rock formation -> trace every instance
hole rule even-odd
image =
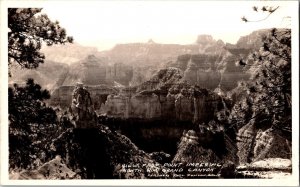
[[[237,136],[237,142],[239,162],[240,164],[244,164],[249,163],[267,158],[282,158],[291,159],[291,148],[290,141],[282,136],[275,129],[269,128],[264,129],[255,127],[255,121],[251,121],[239,130]]]
[[[69,69],[68,65],[65,64],[52,61],[46,61],[45,63],[38,65],[40,66],[36,69],[24,69],[16,67],[12,68],[11,69],[12,77],[9,77],[9,84],[17,83],[19,85],[24,85],[26,82],[28,78],[33,78],[35,82],[42,86],[45,89],[49,89],[47,90],[52,91],[57,88],[61,84],[57,84],[60,82],[61,78],[65,76],[68,73]]]
[[[86,85],[94,85],[105,84],[106,82],[106,64],[103,62],[98,58],[93,55],[88,55],[87,57],[77,62],[70,65],[69,71],[65,76],[60,86],[67,86],[74,85],[75,83],[80,81]]]
[[[216,42],[211,35],[207,35],[203,34],[204,35],[199,35],[196,42],[197,44],[206,45],[213,43],[214,43]]]
[[[209,148],[204,148],[203,146],[199,145],[199,140],[198,136],[195,131],[191,130],[187,131],[189,132],[184,133],[178,146],[178,150],[172,162],[189,163],[217,163],[221,161],[215,153]]]
[[[129,86],[129,82],[132,80],[133,76],[133,67],[131,66],[126,65],[123,63],[115,63],[115,64],[106,68],[106,72],[103,74],[106,75],[106,83],[109,84],[115,82],[117,82],[125,86]]]
[[[250,76],[243,67],[237,66],[236,63],[242,58],[239,56],[233,55],[228,53],[220,54],[216,55],[207,53],[203,54],[195,54],[191,55],[189,54],[183,55],[178,57],[176,61],[168,64],[167,66],[171,67],[175,67],[181,69],[184,73],[184,78],[188,83],[197,85],[201,87],[213,90],[220,86],[220,88],[227,91],[231,90],[236,87],[238,82],[244,80],[248,80]]]
[[[80,176],[76,176],[76,173],[69,169],[63,162],[60,156],[56,156],[54,159],[49,161],[45,163],[37,169],[35,170],[27,170],[20,172],[11,172],[9,176],[10,180],[30,180],[37,179],[44,180],[49,179],[54,180],[69,179],[80,178]]]
[[[26,81],[27,78],[34,78],[42,87],[50,89],[52,91],[62,86],[70,86],[79,81],[89,86],[94,86],[102,84],[113,86],[116,84],[126,86],[136,86],[150,79],[155,72],[162,68],[173,67],[181,69],[184,73],[183,75],[188,82],[192,84],[196,84],[201,87],[214,90],[219,84],[223,90],[227,91],[236,87],[239,80],[248,80],[247,68],[242,70],[237,68],[233,72],[231,66],[241,59],[245,59],[249,54],[261,46],[261,36],[268,30],[260,30],[242,37],[235,45],[231,44],[225,44],[220,40],[217,41],[209,35],[199,35],[195,44],[188,45],[168,44],[161,44],[153,42],[144,43],[122,44],[118,44],[112,50],[99,52],[94,48],[84,47],[77,44],[70,44],[62,46],[53,46],[42,50],[45,54],[46,58],[45,63],[45,68],[42,67],[35,70],[23,70],[13,73],[18,76],[10,77],[10,83],[16,82],[20,83]],[[57,63],[63,63],[58,68]],[[52,72],[50,69],[56,69]]]
[[[110,65],[106,64],[108,63],[99,58],[94,55],[88,55],[87,57],[77,62],[71,64],[68,71],[65,75],[60,78],[60,84],[57,84],[57,87],[62,86],[69,86],[74,84],[79,81],[87,85],[92,86],[104,84],[113,86],[115,82],[119,82],[127,87],[132,78],[132,66],[129,66],[122,63],[117,63]]]
[[[189,53],[197,53],[198,49],[198,45],[189,45],[169,44],[147,43],[132,43],[128,44],[118,44],[112,49],[104,54],[102,55],[109,57],[110,60],[115,63],[121,63],[119,62],[125,63],[128,65],[132,65],[137,66],[140,64],[145,64],[153,66],[160,66],[160,64],[174,59],[179,55]]]
[[[192,172],[193,175],[200,174],[198,175],[210,176],[218,178],[220,177],[225,178],[234,178],[235,174],[236,160],[236,153],[232,153],[231,147],[227,139],[223,138],[218,138],[217,136],[225,135],[223,131],[217,133],[211,130],[205,131],[198,129],[198,131],[191,130],[184,132],[182,137],[178,146],[178,150],[172,162],[175,163],[186,163],[186,168],[188,172]],[[208,171],[204,170],[205,172],[196,167],[190,167],[197,163],[211,165],[207,166],[212,170]],[[227,151],[222,151],[222,149],[225,150]]]
[[[163,137],[171,138],[175,146],[179,138],[182,134],[177,150],[172,163],[221,163],[223,167],[215,174],[219,174],[223,177],[233,177],[236,164],[248,165],[246,170],[259,170],[266,169],[265,165],[279,158],[286,159],[291,159],[291,141],[282,136],[274,129],[267,127],[257,127],[254,120],[239,129],[235,140],[235,132],[222,123],[224,117],[230,108],[230,101],[226,97],[226,91],[232,90],[233,97],[239,97],[239,90],[234,89],[240,80],[247,80],[250,74],[247,68],[236,66],[236,62],[248,56],[253,50],[258,48],[257,40],[262,32],[255,32],[250,35],[241,38],[236,45],[225,44],[221,41],[215,41],[210,35],[202,35],[198,37],[197,44],[189,45],[169,45],[158,44],[152,41],[145,44],[120,44],[110,51],[101,54],[107,57],[107,62],[99,58],[99,54],[92,55],[73,63],[69,67],[57,65],[58,70],[53,78],[55,84],[48,85],[53,89],[50,104],[65,108],[69,107],[77,128],[71,128],[53,141],[53,155],[61,154],[64,162],[74,171],[66,169],[66,173],[75,172],[85,179],[104,178],[172,178],[174,173],[168,171],[164,164],[171,161],[171,155],[163,152],[160,146],[157,150],[150,150],[149,154],[137,147],[137,135],[146,139],[159,139]],[[127,127],[115,127],[113,122],[125,120],[133,124],[126,132],[133,130],[131,140],[120,133]],[[20,174],[21,178],[47,178],[42,170]],[[130,119],[140,120],[144,123],[151,121],[157,125],[149,131],[149,127],[137,130],[135,121]],[[101,118],[94,112],[99,112],[103,118],[109,119],[107,123],[108,127],[98,123]],[[47,74],[48,79],[41,76],[42,84],[48,84],[50,75]],[[42,67],[32,75],[39,77],[39,71],[46,71]],[[165,128],[166,124],[160,122],[175,123],[169,128]],[[86,88],[81,84],[74,86],[77,81],[82,81]],[[136,65],[140,63],[148,65]],[[68,176],[56,176],[62,178]]]
[[[62,157],[67,163],[68,167],[72,168],[82,179],[128,179],[132,178],[136,179],[151,178],[166,178],[164,174],[172,175],[167,172],[163,172],[164,167],[159,163],[153,160],[148,154],[141,150],[125,136],[109,129],[108,127],[97,123],[93,129],[71,129],[53,141],[52,147],[55,147],[53,154],[58,154],[63,155]]]
[[[172,158],[171,159],[171,155],[163,152],[153,152],[148,155],[154,160],[161,164],[170,163]]]
[[[72,95],[71,112],[73,117],[72,120],[75,124],[75,128],[71,128],[69,129],[54,140],[51,146],[54,154],[60,154],[71,168],[84,179],[93,179],[130,178],[165,178],[164,174],[171,175],[167,172],[162,172],[163,166],[153,160],[150,156],[140,149],[125,136],[109,129],[108,127],[98,123],[92,103],[92,99],[89,92],[84,87],[82,83],[77,83]]]
[[[181,121],[205,121],[212,118],[217,110],[223,107],[222,98],[218,95],[205,89],[200,89],[199,87],[190,85],[182,80],[182,72],[177,68],[169,68],[167,69],[163,69],[159,71],[148,81],[135,88],[132,88],[130,92],[122,93],[115,95],[109,95],[105,104],[105,110],[108,116],[112,116],[124,118],[142,118],[147,119],[164,118],[175,119]]]
[[[265,158],[277,158],[290,159],[291,157],[291,146],[289,140],[286,139],[278,134],[275,129],[269,129],[265,130],[259,129],[255,138],[255,143],[253,153],[254,153],[253,157],[253,161],[256,161],[261,160]]]
[[[83,85],[82,83],[77,83],[76,87],[73,92],[72,97],[71,112],[74,117],[76,128],[91,128],[95,126],[96,124],[96,114],[93,107],[92,100],[90,94],[87,90]]]
[[[89,92],[91,97],[94,102],[93,103],[95,110],[96,110],[100,109],[102,105],[106,102],[107,96],[111,94],[115,94],[119,92],[117,88],[105,85],[101,85],[91,86],[85,85],[86,88]],[[75,87],[76,82],[74,85],[66,86],[62,86],[54,90],[52,93],[50,101],[49,101],[52,106],[58,106],[62,108],[68,108],[72,100],[72,93],[75,88]]]
[[[43,46],[41,50],[44,54],[46,58],[46,61],[51,61],[58,62],[70,65],[79,61],[83,59],[87,56],[91,54],[95,54],[99,53],[96,47],[92,47],[82,46],[75,42],[71,44],[68,44],[70,43],[63,45],[54,45],[50,47],[46,46]]]

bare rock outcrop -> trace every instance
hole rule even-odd
[[[291,157],[291,147],[289,141],[281,136],[274,130],[269,128],[270,129],[264,130],[259,129],[256,135],[254,148],[253,153],[254,153],[253,157],[254,157],[253,161],[258,161],[265,158],[277,158],[290,159]]]
[[[159,71],[153,78],[139,86],[131,90],[130,93],[121,93],[117,95],[109,95],[105,104],[105,109],[108,116],[115,116],[123,118],[142,118],[146,119],[163,118],[170,118],[182,121],[195,121],[193,122],[204,121],[210,119],[214,116],[215,112],[225,107],[221,97],[214,92],[191,85],[182,80],[182,72],[176,68],[167,68]]]
[[[54,159],[49,161],[45,163],[37,169],[35,170],[27,170],[19,172],[11,172],[9,176],[10,180],[27,180],[38,179],[42,180],[51,179],[57,179],[55,180],[62,179],[68,179],[79,178],[81,177],[77,176],[75,172],[74,172],[66,166],[63,162],[60,156],[56,156]]]
[[[87,90],[83,85],[82,83],[78,83],[73,91],[72,98],[71,110],[74,120],[75,120],[76,128],[92,128],[95,124],[96,126],[96,113],[95,113],[90,94]]]
[[[94,108],[97,110],[104,104],[106,100],[108,95],[118,93],[118,88],[106,85],[95,85],[93,86],[89,85],[85,85],[86,88],[90,94],[91,97],[93,101]],[[66,86],[62,86],[54,90],[49,101],[52,106],[58,106],[62,108],[67,108],[69,107],[71,102],[72,102],[72,95],[73,91],[75,88],[76,82],[74,85]]]
[[[172,162],[175,163],[183,163],[187,168],[187,176],[201,175],[214,177],[229,178],[234,178],[235,174],[236,161],[236,157],[235,153],[232,154],[230,150],[232,147],[229,146],[227,140],[224,138],[216,138],[225,132],[220,132],[216,133],[211,130],[203,131],[199,129],[200,131],[191,130],[184,132],[179,144],[177,152]],[[205,166],[206,166],[210,169],[206,170]],[[200,166],[196,167],[198,163]]]
[[[268,158],[280,158],[291,159],[291,145],[290,141],[279,134],[277,130],[270,128],[262,129],[256,127],[254,121],[250,121],[250,122],[239,130],[237,136],[237,143],[239,162],[240,164],[244,164],[253,162]]]
[[[254,124],[253,126],[253,121],[250,122],[239,130],[237,136],[237,144],[238,152],[237,154],[239,158],[239,162],[240,164],[244,163],[248,163],[251,162],[251,154],[253,154],[253,150],[255,137],[257,130],[256,131]]]
[[[75,171],[83,179],[132,179],[155,178],[166,178],[165,173],[172,177],[172,173],[167,172],[163,166],[158,162],[151,158],[151,156],[142,150],[139,149],[130,139],[123,135],[110,129],[106,126],[98,124],[93,127],[95,128],[83,129],[71,129],[58,138],[53,141],[53,154],[62,154],[62,159],[67,162],[68,167]]]
[[[85,84],[86,85],[93,85],[106,84],[106,69],[107,65],[94,55],[89,55],[83,59],[75,63],[72,63],[69,68],[69,72],[65,75],[64,79],[61,84],[57,86],[68,86],[76,84],[76,82],[81,82]]]
[[[72,94],[73,100],[71,104],[72,114],[75,125],[75,128],[71,128],[57,138],[53,140],[51,147],[52,147],[53,154],[57,154],[61,155],[68,165],[82,177],[80,178],[89,179],[134,178],[164,178],[164,174],[162,165],[152,159],[148,154],[141,150],[125,136],[109,129],[109,127],[99,124],[95,116],[95,112],[92,104],[92,100],[88,91],[84,88],[82,83],[78,83]]]
[[[189,132],[184,133],[182,137],[178,146],[178,150],[172,162],[189,163],[213,163],[220,162],[220,158],[210,149],[205,149],[203,146],[199,145],[199,139],[195,131],[191,130],[187,131]]]

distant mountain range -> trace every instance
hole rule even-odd
[[[197,84],[202,87],[214,89],[220,85],[227,91],[235,87],[237,81],[243,79],[247,79],[246,70],[235,66],[235,63],[242,58],[246,57],[253,51],[258,50],[261,45],[261,36],[268,30],[261,30],[253,32],[249,35],[241,37],[236,44],[225,44],[222,40],[215,41],[211,35],[199,35],[195,43],[190,45],[168,44],[160,44],[150,40],[146,43],[117,44],[112,50],[99,52],[96,48],[82,46],[78,44],[70,44],[45,47],[42,50],[46,57],[45,63],[35,70],[27,70],[13,69],[9,83],[15,82],[20,83],[24,82],[27,78],[34,78],[36,82],[40,84],[45,88],[53,90],[61,86],[73,85],[77,82],[82,82],[88,85],[96,85],[100,84],[124,86],[133,86],[138,85],[150,79],[154,73],[163,68],[174,67],[181,69],[184,73],[184,79],[190,83]]]

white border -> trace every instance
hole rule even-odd
[[[1,97],[0,104],[1,104],[0,111],[1,112],[0,125],[1,134],[0,139],[1,147],[0,156],[1,160],[0,167],[0,184],[3,185],[78,185],[119,185],[117,186],[126,185],[148,185],[156,186],[154,185],[169,186],[209,186],[213,185],[232,186],[254,185],[265,186],[284,186],[299,185],[299,47],[299,28],[298,1],[289,1],[294,5],[294,9],[292,11],[292,51],[292,103],[293,129],[292,136],[293,140],[292,147],[293,154],[292,158],[293,166],[293,173],[291,177],[287,179],[205,179],[145,179],[124,180],[120,179],[110,180],[45,180],[30,180],[26,181],[10,180],[8,178],[8,112],[8,100],[7,96],[8,80],[7,53],[8,55],[7,44],[7,7],[42,7],[46,4],[56,4],[65,3],[70,4],[79,2],[64,1],[30,1],[26,0],[22,1],[15,1],[1,0],[1,41],[1,62],[0,66],[1,70],[1,80],[0,84],[1,86],[0,93]]]

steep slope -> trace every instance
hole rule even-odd
[[[74,44],[55,45],[51,46],[43,46],[41,52],[43,52],[46,58],[46,60],[57,62],[59,62],[70,65],[75,62],[77,62],[83,59],[88,55],[93,54],[97,54],[98,52],[97,48],[95,47],[89,47],[83,46],[77,43],[72,43]]]
[[[183,72],[180,69],[176,68],[169,68],[165,69],[162,69],[158,71],[147,81],[136,87],[138,92],[149,90],[151,90],[160,89],[161,87],[168,86],[176,84],[182,83]]]
[[[239,162],[240,164],[244,164],[253,162],[268,158],[282,158],[291,159],[291,141],[289,140],[280,133],[279,130],[268,128],[265,129],[257,128],[253,120],[247,124],[240,129],[237,134],[237,143]]]
[[[27,170],[19,172],[10,172],[9,177],[10,180],[31,180],[35,179],[44,180],[58,180],[80,178],[80,176],[76,176],[76,173],[71,170],[63,163],[62,162],[62,158],[61,160],[60,156],[56,156],[55,158],[45,163],[35,170]]]
[[[112,62],[117,63],[123,63],[136,66],[142,65],[160,66],[164,62],[172,60],[177,56],[181,54],[191,53],[195,53],[199,50],[197,45],[190,45],[168,44],[160,44],[152,42],[147,43],[138,43],[122,44],[118,44],[111,50],[106,52],[104,55],[108,57]]]
[[[69,69],[68,65],[51,61],[45,61],[43,65],[42,63],[37,69],[28,70],[28,69],[13,68],[12,71],[12,77],[9,77],[9,84],[17,83],[18,84],[24,84],[28,78],[32,78],[34,79],[36,83],[40,84],[44,88],[48,89],[49,90],[53,90],[56,88],[60,81],[62,77],[63,77],[68,73]]]
[[[67,162],[67,166],[69,167],[80,175],[82,179],[108,179],[117,178],[121,179],[138,178],[138,179],[145,178],[165,178],[158,175],[163,174],[163,166],[155,161],[147,154],[141,150],[134,144],[127,137],[109,129],[108,127],[99,124],[94,129],[71,129],[64,134],[53,141],[54,154],[63,155],[63,159]]]
[[[218,55],[222,54],[226,52],[223,48],[225,44],[220,40],[216,41],[210,36],[203,35],[199,35],[196,43],[188,45],[168,44],[158,44],[151,40],[147,43],[142,43],[120,44],[116,45],[112,50],[102,53],[103,57],[108,58],[111,63],[120,63],[129,64],[133,66],[133,80],[131,81],[131,85],[134,86],[138,85],[148,80],[152,77],[153,73],[157,71],[162,68],[171,67],[178,67],[176,66],[168,65],[175,63],[178,56],[186,54],[199,54],[197,53],[205,54]]]
[[[184,78],[188,83],[195,84],[201,87],[213,90],[218,87],[223,90],[229,91],[236,87],[239,81],[248,80],[251,72],[248,72],[249,67],[244,67],[238,66],[238,62],[242,59],[246,59],[253,52],[258,50],[262,45],[261,39],[269,30],[259,30],[251,33],[251,34],[241,37],[236,44],[225,44],[221,41],[216,41],[209,35],[202,35],[198,36],[197,42],[199,50],[197,54],[189,54],[179,55],[177,59],[166,64],[166,67],[173,67],[180,68],[184,73]]]
[[[225,44],[220,40],[216,41],[211,35],[199,35],[195,43],[189,45],[167,44],[159,44],[151,40],[146,43],[117,44],[112,50],[99,52],[96,48],[86,47],[76,44],[57,45],[49,47],[44,46],[41,51],[45,53],[47,68],[54,69],[58,69],[58,71],[48,71],[48,75],[38,69],[36,72],[31,72],[32,76],[38,79],[46,79],[39,81],[48,88],[55,86],[67,86],[72,85],[78,81],[82,81],[92,85],[101,84],[114,84],[114,81],[125,86],[136,86],[150,79],[154,73],[163,68],[172,67],[181,69],[186,80],[191,84],[195,84],[201,87],[208,88],[213,90],[219,86],[223,90],[230,90],[237,86],[239,80],[248,80],[247,69],[239,69],[234,66],[239,60],[247,57],[253,50],[257,50],[261,44],[261,36],[268,30],[259,30],[241,38],[235,45],[231,44]],[[56,66],[50,67],[53,63],[47,63],[49,61],[70,64],[70,71],[62,73],[62,76],[57,75],[59,80],[57,83],[49,83],[48,80],[56,80],[56,75],[51,75],[54,73],[60,73],[60,68]],[[97,63],[92,62],[93,60],[87,58],[91,54]],[[21,76],[18,80],[24,80]],[[44,76],[43,78],[38,76]]]
[[[64,81],[63,81],[61,86],[66,86],[75,85],[77,81],[78,82],[81,82],[86,85],[96,85],[106,83],[106,67],[104,63],[93,55],[89,55],[84,59],[70,65],[69,72],[66,76]]]
[[[225,107],[221,97],[213,92],[206,89],[202,89],[187,83],[182,77],[182,71],[177,68],[167,68],[159,71],[149,80],[139,86],[128,89],[125,89],[117,95],[112,94],[108,96],[103,110],[110,116],[125,118],[136,118],[153,119],[157,118],[161,119],[174,119],[174,120],[195,122],[200,121],[206,121],[213,118],[215,112]]]

